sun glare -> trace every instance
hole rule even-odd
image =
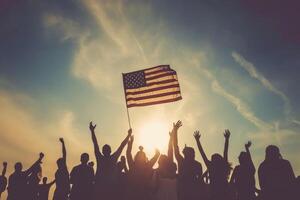
[[[160,150],[162,154],[163,153],[166,154],[167,152],[168,143],[169,139],[169,127],[165,124],[168,124],[160,121],[153,121],[142,125],[138,132],[138,135],[136,135],[137,139],[137,145],[142,145],[147,153],[152,153],[154,152],[156,148]]]

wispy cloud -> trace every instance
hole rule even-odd
[[[259,118],[247,103],[246,103],[241,99],[232,93],[228,92],[222,85],[215,76],[215,75],[206,68],[201,66],[201,69],[206,76],[211,82],[211,87],[214,92],[221,96],[226,100],[231,103],[242,116],[251,123],[257,127],[257,131],[248,131],[245,135],[247,139],[252,140],[255,144],[255,148],[260,149],[260,150],[266,147],[266,145],[272,144],[276,145],[280,145],[281,147],[285,146],[285,147],[291,144],[293,140],[298,140],[300,134],[297,134],[297,130],[293,129],[288,121],[277,121],[267,122]],[[262,159],[260,155],[256,155],[258,159]],[[295,154],[294,153],[290,153],[289,157]],[[298,121],[294,120],[294,123],[299,123]]]
[[[203,71],[206,76],[211,82],[211,86],[213,90],[213,91],[222,96],[229,102],[233,105],[234,105],[238,112],[246,119],[256,126],[257,128],[265,130],[273,129],[273,126],[270,124],[257,117],[255,114],[248,105],[239,98],[230,93],[225,90],[213,74],[208,70],[204,68],[203,67]]]
[[[9,165],[12,166],[15,162],[19,161],[23,163],[25,168],[31,164],[38,156],[39,152],[45,152],[45,164],[43,167],[47,175],[52,176],[55,169],[55,160],[61,156],[61,147],[58,138],[63,136],[68,146],[68,161],[73,165],[78,160],[78,156],[81,152],[89,144],[89,140],[84,140],[77,135],[78,131],[74,126],[74,121],[75,115],[70,111],[62,111],[57,115],[60,117],[53,119],[47,118],[46,121],[40,119],[30,107],[35,104],[35,99],[21,92],[11,92],[3,90],[0,90],[0,105],[1,109],[0,122],[0,145],[1,159],[9,162]],[[76,145],[76,148],[71,148],[72,145]],[[12,167],[10,168],[8,173],[11,173]]]
[[[300,125],[300,121],[296,120],[293,120],[292,122],[298,125]]]
[[[44,24],[46,28],[52,28],[55,30],[57,30],[61,37],[62,42],[63,41],[70,40],[74,40],[82,38],[87,36],[88,34],[87,30],[82,31],[80,25],[75,21],[59,15],[49,14],[48,14],[44,16]]]
[[[232,52],[232,56],[237,63],[248,72],[251,77],[257,80],[267,89],[277,95],[283,100],[284,104],[284,111],[287,116],[289,114],[291,110],[290,101],[288,97],[280,90],[273,85],[265,76],[261,74],[253,64],[245,59],[244,57],[239,54],[235,52]]]

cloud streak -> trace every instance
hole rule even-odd
[[[237,63],[244,69],[248,72],[251,77],[257,80],[268,90],[279,96],[283,101],[284,103],[284,112],[287,116],[289,114],[291,110],[290,101],[288,97],[281,91],[274,86],[265,76],[261,74],[253,64],[245,59],[244,57],[239,54],[235,52],[232,52],[232,56]]]
[[[224,89],[216,78],[211,72],[206,69],[203,69],[203,71],[206,76],[211,82],[211,86],[213,90],[213,91],[222,96],[235,107],[238,112],[246,119],[260,129],[267,130],[273,129],[273,126],[257,117],[255,114],[248,105],[239,98],[228,92]]]

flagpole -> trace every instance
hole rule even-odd
[[[127,115],[129,127],[131,130],[131,121],[129,113],[129,110],[127,105],[126,94],[125,87],[124,78],[124,74],[122,73],[123,87],[124,91],[124,95],[126,106]]]
[[[129,112],[129,110],[127,106],[127,104],[126,102],[127,114],[128,121],[129,125],[130,130],[131,128],[131,122]]]

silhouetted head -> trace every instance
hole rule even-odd
[[[59,169],[64,167],[64,159],[63,158],[59,158],[57,161],[57,165]]]
[[[110,156],[111,152],[111,147],[107,144],[105,144],[102,149],[102,152],[105,157],[106,157]]]
[[[227,179],[230,174],[231,169],[232,169],[230,164],[219,154],[215,153],[217,154],[213,154],[211,158],[211,165],[213,169],[214,172],[218,174],[219,178],[225,178]]]
[[[185,159],[192,160],[196,159],[195,158],[195,152],[193,148],[191,147],[189,147],[185,146],[183,150],[183,154]]]
[[[211,161],[213,165],[218,165],[222,163],[223,163],[224,160],[223,157],[219,154],[216,153],[211,156]]]
[[[242,151],[239,156],[238,159],[239,159],[239,163],[242,165],[247,163],[248,159],[248,156],[246,152]]]
[[[93,168],[94,166],[94,162],[92,161],[91,160],[88,164],[89,166]]]
[[[146,155],[143,151],[143,147],[141,146],[139,146],[139,150],[136,154],[134,159],[135,163],[135,164],[139,165],[143,165],[147,163],[148,160]]]
[[[45,184],[47,183],[47,177],[43,177],[42,181],[44,185]]]
[[[125,156],[121,156],[120,160],[125,163],[126,161],[126,157]]]
[[[81,159],[80,159],[82,164],[87,164],[89,160],[89,154],[87,153],[82,153],[81,155]]]
[[[267,145],[265,159],[269,161],[272,161],[277,160],[281,158],[280,151],[278,147],[274,145],[269,145],[268,147]]]
[[[160,155],[158,162],[159,166],[159,167],[163,167],[167,165],[168,163],[167,164],[168,160],[168,157],[165,155]]]
[[[22,171],[22,167],[23,167],[21,162],[17,162],[15,165],[15,171],[17,172],[21,172]]]

